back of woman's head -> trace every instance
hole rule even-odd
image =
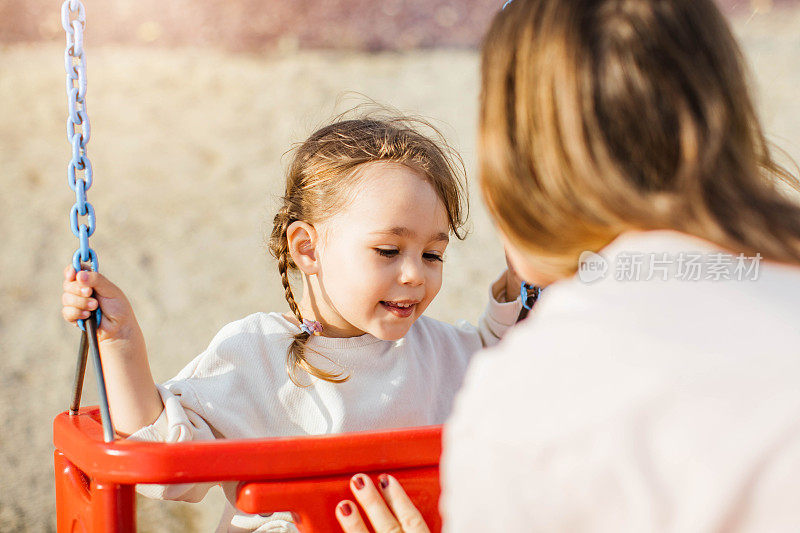
[[[289,273],[297,268],[290,255],[287,233],[290,223],[301,221],[314,225],[343,209],[356,192],[363,175],[360,171],[365,165],[376,162],[388,162],[404,165],[416,171],[430,183],[446,210],[451,232],[458,238],[464,238],[463,226],[467,215],[468,204],[465,189],[463,164],[457,154],[449,147],[440,133],[429,123],[421,119],[401,116],[390,110],[385,110],[389,117],[378,116],[374,112],[365,117],[338,120],[316,131],[305,141],[296,147],[288,171],[282,204],[275,217],[269,243],[270,252],[277,260],[286,299],[292,312],[301,324],[304,318],[296,302],[289,278]],[[337,374],[314,367],[306,358],[305,344],[309,337],[308,332],[299,332],[290,346],[286,366],[291,379],[299,385],[297,371],[301,370],[320,379],[336,382],[346,379]]]
[[[800,208],[778,190],[781,179],[797,189],[797,181],[772,160],[749,95],[741,53],[724,19],[711,0],[515,0],[495,18],[483,46],[481,113],[481,188],[502,232],[543,272],[558,277],[574,273],[581,251],[600,249],[625,230],[673,229],[701,237],[729,249],[780,261],[800,263]]]

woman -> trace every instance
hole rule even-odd
[[[800,285],[800,207],[779,181],[797,190],[797,180],[772,160],[748,94],[741,54],[725,21],[711,0],[514,0],[493,22],[483,46],[480,140],[481,189],[519,274],[531,282],[550,285],[532,316],[501,344],[475,358],[444,435],[441,509],[446,531],[790,531],[800,524]],[[393,478],[384,477],[379,491],[370,483],[352,490],[377,531],[425,531],[416,513]],[[366,531],[354,502],[341,502],[336,511],[345,531]]]

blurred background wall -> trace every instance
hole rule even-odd
[[[169,2],[120,0],[90,1],[84,3],[92,12],[95,21],[103,21],[101,26],[95,22],[92,37],[97,44],[109,43],[211,46],[233,51],[264,51],[278,46],[379,51],[438,46],[474,46],[498,4],[497,0],[471,0],[463,1],[441,0],[293,0],[285,1],[263,0],[207,0],[202,2],[183,0]],[[26,0],[25,14],[0,21],[0,31],[6,31],[11,40],[24,41],[53,37],[63,30],[46,13],[52,10],[53,2],[42,0]],[[4,0],[0,13],[19,11],[19,3]]]
[[[171,0],[88,0],[86,40],[89,86],[87,103],[93,134],[88,148],[96,179],[88,197],[97,210],[98,228],[92,242],[100,257],[100,269],[127,291],[146,335],[155,379],[165,381],[202,350],[221,325],[250,313],[286,309],[275,265],[266,254],[264,240],[283,181],[287,149],[334,115],[364,100],[356,93],[432,119],[464,157],[472,188],[472,235],[448,248],[444,287],[428,313],[447,322],[462,318],[475,322],[484,304],[488,282],[504,267],[502,252],[475,188],[475,134],[478,79],[477,50],[482,33],[503,0]],[[51,419],[68,405],[78,334],[60,318],[61,274],[77,244],[68,227],[68,214],[74,198],[65,181],[70,150],[65,137],[66,109],[60,3],[56,0],[0,0],[0,232],[0,532],[54,530]],[[800,155],[800,4],[794,0],[725,0],[720,6],[730,18],[753,71],[753,89],[769,137],[797,160]],[[216,523],[222,504],[220,493],[212,493],[202,505],[140,501],[140,531],[209,531]],[[97,402],[90,373],[83,403]]]
[[[505,0],[174,0],[168,2],[157,0],[88,0],[84,2],[91,15],[91,42],[95,45],[111,44],[174,46],[208,46],[235,52],[301,48],[374,51],[446,47],[471,48],[478,44],[485,28],[495,11]],[[59,19],[52,14],[57,11],[57,0],[0,0],[0,38],[4,43],[58,40],[62,32]],[[719,6],[732,16],[765,13],[796,4],[798,0],[719,0]]]

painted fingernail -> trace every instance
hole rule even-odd
[[[87,287],[88,288],[85,288],[81,289],[81,294],[85,296],[87,296],[91,295],[92,289]]]
[[[343,516],[348,516],[352,513],[352,509],[349,503],[345,502],[341,504],[340,505],[340,511]]]
[[[379,479],[379,484],[382,489],[386,489],[388,487],[389,483],[389,477],[385,474],[381,474],[378,479]]]
[[[89,277],[88,273],[84,271],[82,271],[78,273],[77,276],[80,281],[88,281]]]
[[[82,310],[81,315],[83,318],[87,318],[89,317],[91,313],[88,311],[83,311]]]
[[[358,475],[358,476],[354,477],[353,482],[356,489],[359,490],[363,489],[365,485],[365,482],[362,476]]]

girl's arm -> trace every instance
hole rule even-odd
[[[520,288],[523,281],[516,272],[506,252],[506,259],[507,269],[504,275],[492,288],[493,295],[498,302],[511,302],[517,299],[520,295]]]
[[[502,303],[512,302],[520,297],[520,289],[522,281],[510,265],[506,271],[492,286],[491,291],[494,298],[497,302]]]
[[[62,314],[65,320],[74,324],[80,319],[88,318],[89,312],[95,310],[99,305],[102,310],[102,321],[98,330],[99,349],[103,366],[113,424],[120,435],[126,436],[145,426],[152,424],[159,416],[163,409],[163,403],[154,383],[149,366],[144,338],[131,306],[123,292],[98,272],[82,271],[76,274],[72,266],[65,269],[62,299]]]
[[[522,281],[509,261],[506,254],[507,270],[490,286],[489,302],[485,311],[479,319],[477,330],[483,347],[488,347],[497,343],[505,334],[520,318],[520,312],[522,308],[522,303],[520,299],[520,289]]]

